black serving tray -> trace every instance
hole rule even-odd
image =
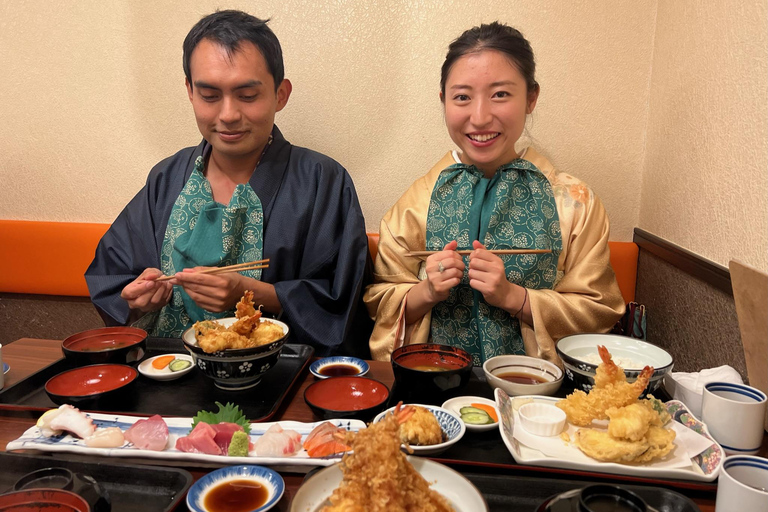
[[[181,469],[123,464],[112,464],[101,462],[85,462],[50,456],[38,456],[0,452],[0,465],[3,469],[0,473],[0,493],[8,492],[19,478],[32,471],[50,467],[64,467],[76,473],[83,473],[92,477],[109,493],[112,505],[111,512],[133,512],[139,509],[143,512],[163,512],[172,510],[184,502],[184,497],[193,480],[191,473]]]
[[[217,388],[212,380],[196,369],[174,381],[159,381],[140,375],[128,392],[122,394],[120,399],[108,402],[104,400],[82,408],[93,411],[149,416],[155,414],[163,416],[193,417],[200,409],[215,410],[214,402],[232,402],[240,406],[249,421],[265,421],[271,418],[303,372],[314,352],[311,346],[299,344],[285,344],[277,364],[263,376],[260,383],[252,388],[240,391],[227,391]],[[49,378],[73,367],[66,359],[61,359],[10,387],[0,392],[0,409],[33,410],[44,410],[57,407],[46,394],[44,387]],[[166,353],[187,353],[180,339],[166,338],[148,338],[146,358]]]
[[[595,484],[605,484],[605,482],[593,481],[583,481],[547,478],[525,477],[470,473],[463,474],[474,484],[483,495],[488,505],[490,512],[514,511],[519,512],[535,512],[550,497],[572,490]],[[665,488],[649,486],[614,484],[636,493],[650,506],[661,512],[700,512],[699,508],[693,501],[679,493]]]

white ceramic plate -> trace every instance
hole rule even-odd
[[[466,432],[466,427],[463,421],[461,421],[458,414],[440,407],[430,405],[416,404],[405,404],[424,408],[430,411],[436,418],[448,440],[442,443],[431,445],[409,445],[415,455],[435,455],[441,453],[460,440]],[[380,421],[384,416],[394,410],[395,406],[379,414],[374,418],[373,423]],[[403,445],[404,450],[406,445]]]
[[[428,482],[432,483],[431,488],[439,493],[449,500],[456,512],[480,512],[488,510],[487,504],[479,491],[471,482],[458,472],[443,465],[430,460],[417,457],[407,457],[414,467]],[[342,472],[337,464],[319,471],[301,486],[293,499],[290,511],[295,512],[316,512],[326,505],[327,499],[340,484],[342,480]]]
[[[473,396],[463,396],[450,399],[442,404],[443,408],[458,415],[461,420],[460,410],[462,407],[471,406],[472,403],[481,403],[494,408],[498,417],[498,410],[494,401],[485,398]],[[490,424],[478,425],[464,422],[467,431],[478,432],[498,429],[498,421]]]
[[[502,439],[515,460],[519,464],[594,472],[657,478],[665,478],[711,482],[715,480],[719,474],[725,457],[723,450],[710,436],[705,425],[698,420],[687,410],[682,402],[671,400],[665,404],[673,420],[711,440],[713,444],[702,453],[692,458],[690,467],[680,468],[655,467],[651,464],[634,465],[594,461],[580,462],[547,456],[539,451],[524,445],[513,437],[514,425],[513,401],[503,390],[495,389],[495,395],[500,416],[499,427]],[[514,401],[529,398],[537,402],[548,403],[555,403],[561,399],[545,396],[530,396],[526,397],[515,397]]]
[[[311,467],[332,465],[341,459],[341,455],[323,458],[310,458],[302,448],[296,455],[281,457],[261,457],[253,455],[244,457],[235,457],[182,452],[175,449],[176,439],[188,435],[192,424],[192,418],[168,418],[163,418],[169,429],[169,441],[166,449],[162,451],[138,449],[126,442],[123,446],[116,448],[94,448],[86,446],[82,440],[71,435],[48,437],[43,436],[39,428],[34,426],[29,429],[19,438],[7,444],[6,451],[28,450],[32,449],[47,452],[61,452],[110,457],[139,457],[175,461],[187,461],[215,463],[221,465],[250,464]],[[124,431],[142,417],[95,413],[86,413],[98,428],[117,427]],[[305,423],[290,421],[276,422],[284,429],[290,429],[299,432],[303,439],[318,425],[325,422]],[[364,422],[357,420],[346,420],[336,419],[327,421],[351,431],[357,431],[366,427]],[[274,422],[266,423],[251,423],[250,441],[255,442]]]
[[[179,354],[162,354],[145,360],[138,365],[138,371],[145,376],[160,381],[164,381],[175,380],[188,373],[195,367],[195,363],[191,355],[178,353]],[[177,359],[181,359],[190,362],[190,366],[180,371],[171,371],[168,365],[160,371],[152,366],[152,361],[160,357],[165,357],[170,355],[174,356]]]

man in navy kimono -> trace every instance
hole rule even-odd
[[[154,166],[143,189],[128,204],[102,239],[86,275],[92,301],[108,325],[138,324],[153,335],[177,337],[196,321],[233,315],[234,306],[247,289],[253,292],[255,302],[266,314],[279,315],[291,328],[291,342],[312,344],[319,356],[337,352],[366,356],[371,324],[359,300],[370,268],[364,221],[352,180],[344,168],[329,157],[289,144],[274,124],[275,113],[285,108],[293,87],[285,77],[280,43],[265,22],[240,11],[219,11],[204,18],[193,27],[182,45],[187,90],[203,140],[198,146],[186,148]],[[269,268],[213,275],[198,272],[203,268],[246,262],[269,257]],[[156,281],[162,275],[174,275],[170,281]]]

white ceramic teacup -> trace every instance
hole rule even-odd
[[[730,512],[763,511],[768,510],[768,459],[753,456],[735,455],[726,458],[719,476],[716,501],[716,512]]]
[[[702,420],[707,426],[710,433],[723,448],[727,454],[756,454],[761,445],[763,437],[763,424],[768,402],[766,395],[761,391],[746,385],[721,382],[713,382],[705,385],[702,400]]]

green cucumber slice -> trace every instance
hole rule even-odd
[[[468,406],[464,406],[466,407],[461,407],[459,411],[461,415],[462,414],[475,413],[481,414],[485,414],[487,416],[488,416],[487,412],[481,409],[474,407]]]
[[[470,424],[477,425],[481,425],[493,423],[492,419],[486,412],[482,411],[479,413],[472,412],[461,414],[461,418],[465,423]]]
[[[176,372],[181,371],[191,366],[192,363],[190,361],[183,359],[175,359],[169,363],[169,367],[170,371]]]

